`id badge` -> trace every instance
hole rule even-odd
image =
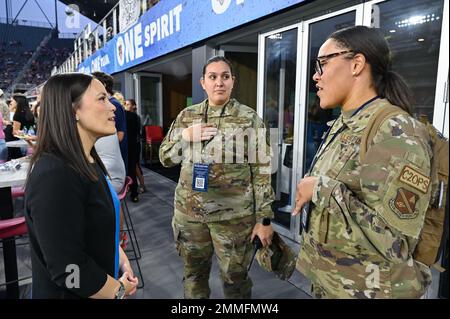
[[[208,188],[208,187],[209,165],[205,164],[195,163],[193,169],[193,175],[192,188],[194,191],[207,192]]]
[[[301,234],[303,231],[308,232],[309,221],[310,215],[310,203],[308,202],[303,206],[300,220],[301,224]]]

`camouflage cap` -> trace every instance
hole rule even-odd
[[[296,257],[294,253],[291,249],[281,238],[278,233],[274,232],[272,242],[270,246],[261,248],[256,254],[256,258],[261,267],[267,271],[274,272],[277,277],[283,280],[289,279],[293,272],[295,268]]]

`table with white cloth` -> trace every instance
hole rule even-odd
[[[24,140],[14,140],[16,141],[12,141],[6,142],[6,146],[9,147],[29,147],[30,145]]]
[[[23,186],[25,183],[29,165],[29,159],[27,158],[15,159],[20,162],[22,166],[18,169],[5,171],[0,171],[0,219],[9,219],[14,218],[14,212],[13,201],[11,191],[11,187]],[[18,279],[17,261],[15,239],[7,240],[3,241],[3,254],[5,270],[5,278],[6,282],[14,281]],[[18,281],[6,285],[6,297],[9,299],[18,299],[19,297]]]

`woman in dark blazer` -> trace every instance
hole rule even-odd
[[[74,73],[50,77],[43,89],[39,122],[39,135],[35,151],[32,158],[26,187],[25,202],[25,215],[29,231],[33,277],[32,298],[111,298],[121,299],[135,292],[138,280],[134,275],[127,257],[119,245],[119,202],[115,191],[111,188],[105,168],[95,150],[94,143],[98,138],[116,133],[114,118],[115,107],[108,100],[106,91],[102,83],[88,75]]]

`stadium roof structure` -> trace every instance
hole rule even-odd
[[[60,0],[63,4],[69,5],[74,4],[78,6],[80,10],[80,13],[98,24],[120,0]]]

